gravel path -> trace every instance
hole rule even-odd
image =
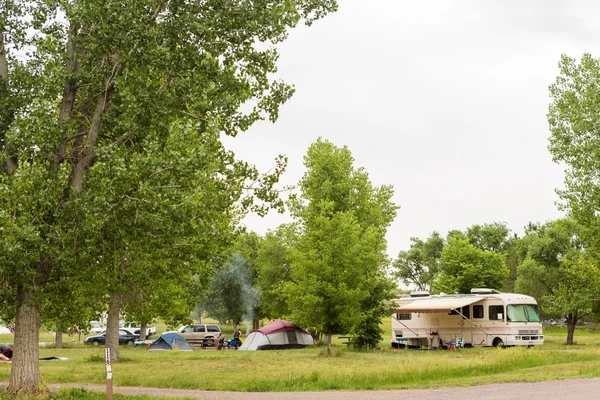
[[[459,388],[424,389],[420,390],[402,390],[347,392],[336,391],[316,392],[281,392],[259,393],[237,392],[218,392],[191,390],[149,388],[135,387],[114,387],[114,393],[130,395],[139,395],[144,394],[149,396],[214,400],[304,400],[308,399],[329,400],[393,400],[459,400],[480,398],[487,400],[546,400],[550,399],[571,400],[592,400],[600,399],[600,378],[538,382],[534,383],[511,383]],[[49,386],[52,391],[81,386],[68,384],[53,384]],[[104,392],[106,386],[94,385],[85,385],[86,390]]]

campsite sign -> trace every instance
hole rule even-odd
[[[106,347],[105,350],[105,354],[106,376],[106,386],[107,400],[113,400],[112,376],[112,371],[110,353],[110,348]]]

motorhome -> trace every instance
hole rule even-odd
[[[410,296],[396,300],[397,307],[392,317],[392,346],[399,348],[416,348],[426,346],[430,348],[450,347],[493,346],[499,347],[521,345],[531,346],[543,344],[544,340],[541,323],[536,300],[532,297],[520,294],[501,293],[491,289],[471,289],[471,294],[431,295],[427,292],[413,292]]]

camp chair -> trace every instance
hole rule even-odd
[[[456,349],[457,345],[456,341],[448,341],[443,343],[446,345],[446,350],[452,350]]]

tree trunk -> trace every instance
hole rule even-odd
[[[5,29],[3,25],[0,25],[0,78],[6,79],[8,76],[8,66],[6,56],[6,50],[4,44],[4,31]]]
[[[43,383],[41,377],[39,365],[39,339],[40,317],[39,312],[35,304],[34,295],[20,288],[17,293],[17,302],[15,328],[14,351],[10,380],[8,388],[9,393],[20,396],[35,395],[48,391]]]
[[[55,334],[55,348],[58,349],[62,349],[63,347],[63,333],[61,329],[59,328],[57,328]]]
[[[147,325],[146,323],[142,323],[140,329],[139,341],[145,341],[147,338]]]
[[[260,328],[259,325],[259,320],[256,318],[254,318],[253,321],[253,330],[258,330]]]
[[[327,344],[327,348],[328,356],[331,356],[332,354],[331,346],[332,338],[332,332],[333,331],[329,330],[326,336]]]
[[[573,345],[573,341],[574,333],[576,326],[578,318],[576,311],[575,313],[567,314],[567,345]]]
[[[110,294],[110,299],[106,330],[106,340],[105,347],[110,349],[112,362],[117,362],[120,360],[119,345],[119,327],[120,317],[121,295],[120,291]]]

